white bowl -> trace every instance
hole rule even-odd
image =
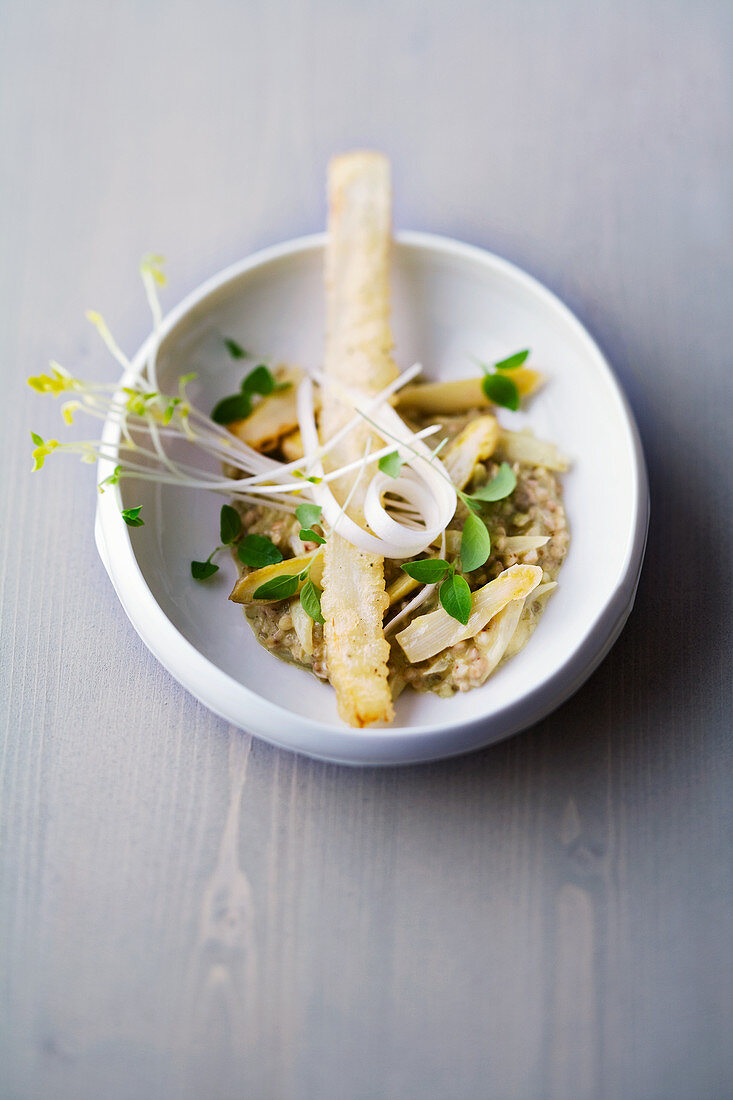
[[[398,234],[393,252],[393,323],[397,364],[404,368],[420,360],[428,377],[463,377],[475,370],[470,355],[490,361],[530,346],[533,361],[550,379],[525,413],[500,413],[506,426],[530,424],[538,436],[555,441],[574,463],[563,481],[572,539],[559,584],[529,644],[479,689],[447,699],[407,692],[398,699],[394,726],[353,731],[338,719],[333,690],[302,669],[280,662],[258,645],[240,608],[226,600],[236,569],[222,553],[218,575],[204,585],[190,579],[189,561],[206,557],[217,541],[220,496],[136,481],[100,496],[96,527],[97,547],[125,610],[146,645],[181,684],[219,716],[279,746],[331,761],[376,765],[433,760],[485,746],[536,722],[573,693],[609,651],[631,610],[642,562],[648,523],[648,488],[643,456],[631,413],[607,362],[590,336],[563,304],[535,280],[507,262],[477,248],[423,233]],[[174,388],[176,376],[195,369],[199,378],[188,388],[196,404],[207,412],[219,398],[236,389],[245,368],[226,355],[221,336],[232,336],[254,352],[314,368],[321,364],[324,322],[322,276],[324,234],[265,249],[207,281],[166,317],[159,361],[159,385]],[[122,496],[127,507],[142,503],[146,526],[128,530],[120,516]],[[119,431],[108,422],[104,439],[117,444]],[[148,348],[144,345],[133,364],[137,372],[144,366]],[[111,473],[111,463],[100,463],[100,479]]]

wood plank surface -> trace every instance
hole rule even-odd
[[[2,378],[0,739],[2,882],[0,901],[0,1095],[9,1100],[485,1100],[638,1100],[715,1100],[733,1095],[731,863],[731,422],[733,121],[731,116],[732,10],[727,0],[511,0],[415,3],[411,0],[176,0],[6,0],[0,11],[0,369]],[[228,727],[186,695],[143,647],[118,604],[93,545],[93,481],[69,459],[30,478],[28,428],[50,434],[58,413],[24,386],[52,355],[84,374],[115,375],[82,316],[88,306],[102,310],[128,349],[138,347],[149,322],[134,270],[151,246],[169,257],[171,302],[253,248],[323,227],[325,166],[332,152],[363,145],[382,148],[393,160],[396,226],[439,232],[489,247],[539,276],[575,310],[608,352],[637,414],[650,466],[653,511],[648,555],[635,612],[611,655],[575,698],[529,732],[481,753],[435,766],[348,771],[279,752]]]

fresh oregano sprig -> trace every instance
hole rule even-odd
[[[252,399],[256,394],[263,397],[290,388],[290,382],[279,383],[265,364],[260,364],[247,374],[241,384],[239,392],[224,398],[216,404],[211,414],[211,419],[220,424],[225,425],[250,416],[253,409]],[[247,353],[234,341],[226,337],[224,342],[231,356],[236,359],[246,358]]]
[[[478,512],[485,504],[499,501],[511,495],[516,487],[516,476],[508,463],[502,462],[495,476],[487,483],[471,494],[457,490],[458,496],[471,511]]]
[[[502,499],[513,491],[517,480],[510,467],[504,462],[494,479],[472,496],[458,492],[469,508],[461,536],[460,553],[461,568],[463,573],[470,573],[484,565],[490,556],[491,540],[486,522],[476,513],[485,502]],[[422,583],[440,583],[439,598],[441,604],[448,614],[464,625],[467,623],[471,608],[471,593],[465,578],[456,572],[455,565],[442,559],[428,558],[403,564],[401,568],[414,579]]]
[[[324,623],[321,607],[321,589],[309,578],[311,562],[304,569],[296,573],[283,573],[260,585],[253,594],[254,599],[283,600],[294,596],[301,584],[300,597],[300,604],[312,620],[319,623]],[[322,511],[320,506],[310,503],[303,503],[296,508],[296,517],[301,525],[299,536],[303,541],[312,541],[322,546],[327,539],[312,529],[313,525],[319,523]],[[263,536],[246,536],[250,538]],[[283,560],[280,554],[278,561]]]
[[[205,561],[192,561],[190,566],[192,578],[200,581],[206,580],[219,570],[219,566],[213,562],[214,556],[227,546],[231,546],[241,534],[242,526],[240,514],[233,506],[225,504],[221,507],[220,518],[220,544],[211,553]]]
[[[439,583],[439,598],[441,605],[448,614],[463,625],[467,624],[471,611],[471,591],[464,577],[457,573],[454,564],[442,559],[423,559],[403,564],[401,568],[414,579],[424,583]]]
[[[303,581],[304,583],[300,592],[300,601],[301,605],[308,615],[316,622],[323,623],[324,619],[321,610],[321,591],[309,577],[311,562],[302,570],[295,573],[282,573],[259,586],[252,595],[255,600],[284,600],[294,596]]]
[[[520,405],[520,396],[518,388],[513,379],[507,376],[504,372],[513,370],[523,365],[530,353],[530,349],[524,349],[492,364],[488,365],[478,360],[475,360],[485,373],[482,382],[482,388],[487,399],[496,405],[517,411]]]
[[[126,524],[131,527],[138,527],[144,525],[144,521],[140,514],[142,506],[137,506],[121,510],[121,514],[123,519]]]

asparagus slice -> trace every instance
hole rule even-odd
[[[376,153],[358,152],[334,158],[329,167],[329,240],[326,253],[326,341],[324,373],[361,397],[379,392],[396,377],[397,370],[391,356],[392,340],[389,322],[390,175],[388,159]],[[324,547],[322,612],[329,678],[335,690],[340,715],[348,724],[359,727],[392,720],[393,706],[387,678],[390,647],[383,634],[383,616],[389,602],[385,591],[383,558],[363,553],[335,532]],[[319,425],[322,440],[329,440],[353,415],[353,407],[330,387],[325,387]],[[362,457],[371,433],[366,424],[351,433],[327,457],[331,469]],[[366,480],[354,491],[349,506],[349,516],[361,523]],[[352,486],[353,475],[331,485],[342,503]]]

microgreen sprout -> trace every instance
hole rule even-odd
[[[293,473],[294,477],[299,478],[308,482],[312,484],[321,484],[324,478],[317,476],[306,476],[302,471],[296,470]]]
[[[117,465],[109,476],[99,483],[98,487],[100,494],[104,494],[105,487],[110,487],[118,484],[122,473],[122,469],[121,465]]]
[[[40,470],[43,467],[46,457],[59,447],[59,441],[52,439],[46,441],[37,433],[31,432],[31,437],[36,446],[32,453],[32,457],[34,460],[33,472]]]
[[[475,360],[485,373],[482,382],[482,389],[488,400],[495,404],[515,411],[519,409],[520,403],[520,396],[518,388],[513,379],[502,372],[513,370],[523,365],[530,353],[529,349],[524,349],[492,364],[488,365],[478,360]]]

